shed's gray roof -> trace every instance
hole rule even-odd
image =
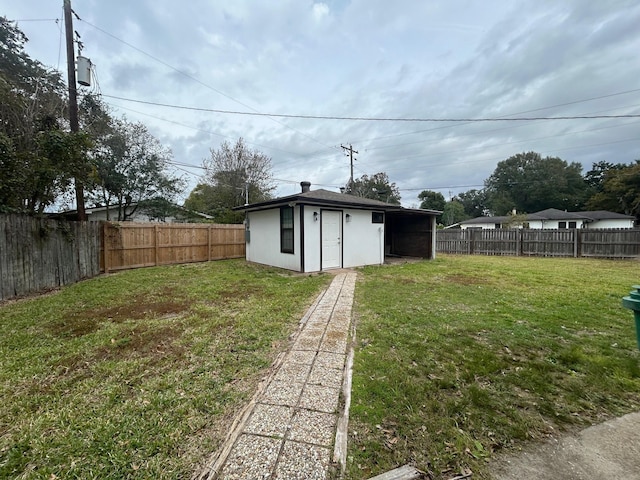
[[[367,198],[359,197],[353,195],[334,192],[322,189],[319,189],[287,196],[234,208],[234,210],[249,211],[262,210],[292,203],[298,203],[310,205],[327,206],[336,206],[362,208],[374,210],[393,211],[409,211],[417,213],[421,213],[439,215],[441,211],[429,210],[413,210],[405,209],[401,206]]]

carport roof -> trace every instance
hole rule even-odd
[[[234,208],[234,210],[243,211],[254,211],[263,210],[294,203],[309,205],[358,208],[374,210],[382,210],[386,212],[395,211],[400,211],[409,213],[438,215],[443,212],[434,210],[412,209],[406,209],[401,206],[367,198],[359,197],[353,195],[334,192],[322,189],[315,190],[296,194],[262,202],[250,204]]]

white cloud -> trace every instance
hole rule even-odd
[[[320,22],[329,15],[330,10],[328,5],[324,3],[320,2],[318,3],[314,3],[312,9],[313,17],[316,22]]]

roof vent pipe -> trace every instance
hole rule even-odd
[[[309,192],[310,190],[311,183],[307,181],[302,181],[304,182],[300,182],[301,188],[303,193]]]

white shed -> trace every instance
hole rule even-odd
[[[338,268],[346,268],[367,265],[383,264],[386,255],[435,258],[435,245],[436,217],[440,211],[409,209],[383,202],[320,189],[311,191],[309,182],[301,182],[302,193],[236,208],[246,212],[246,260],[301,272],[314,272]]]

